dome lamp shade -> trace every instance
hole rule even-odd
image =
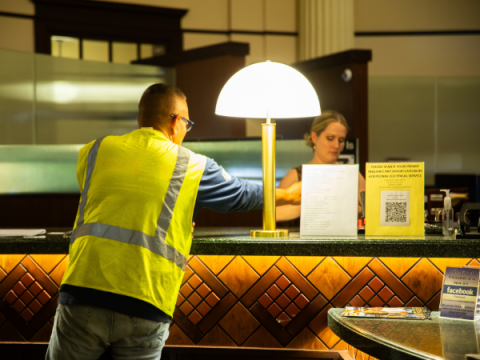
[[[315,90],[306,77],[292,67],[280,63],[267,61],[268,62],[257,63],[244,68],[233,75],[223,87],[218,99],[215,114],[223,116],[253,118],[271,118],[275,119],[313,117],[321,113],[319,101]]]

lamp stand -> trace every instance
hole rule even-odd
[[[276,184],[275,163],[276,149],[276,124],[271,124],[269,116],[266,123],[262,125],[262,154],[263,186],[264,199],[263,216],[263,230],[251,230],[250,236],[255,238],[262,237],[275,238],[288,237],[289,232],[285,229],[276,229],[276,199],[275,194]]]

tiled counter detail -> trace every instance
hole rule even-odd
[[[53,319],[57,305],[58,288],[68,263],[68,255],[0,255],[0,341],[11,341],[48,342],[52,329]]]
[[[347,346],[327,327],[327,311],[333,307],[358,306],[427,306],[433,310],[438,310],[443,273],[447,265],[455,266],[470,265],[480,266],[478,259],[464,258],[391,258],[345,257],[213,256],[190,256],[179,295],[173,322],[167,344],[181,345],[280,348],[330,350],[345,350]],[[22,341],[39,342],[48,341],[52,326],[56,303],[58,286],[68,263],[68,255],[0,255],[0,341]]]

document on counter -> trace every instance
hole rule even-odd
[[[46,229],[0,229],[0,236],[32,236],[41,235],[46,233]]]
[[[358,224],[358,193],[359,165],[303,165],[302,172],[302,194],[300,228],[300,236],[356,236]]]

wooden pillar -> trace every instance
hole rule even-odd
[[[302,61],[342,51],[353,48],[354,44],[354,5],[353,0],[299,0],[298,5],[298,13],[299,27],[298,39],[299,43],[298,54],[298,59]]]

